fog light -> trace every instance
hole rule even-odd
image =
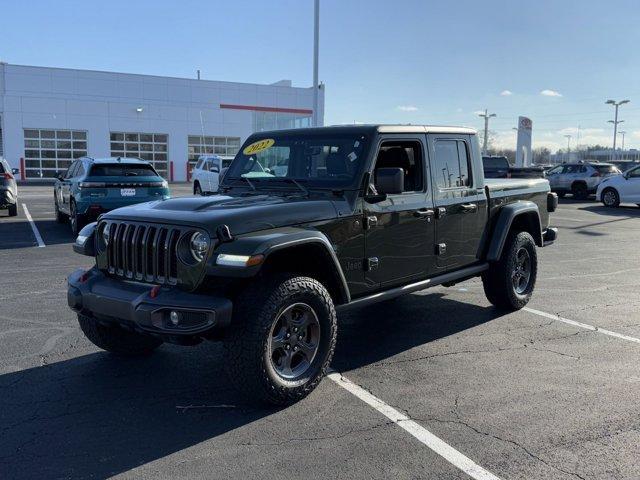
[[[179,324],[180,318],[179,313],[176,311],[171,311],[169,316],[170,318],[171,323],[175,326],[176,326]]]

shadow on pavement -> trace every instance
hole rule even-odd
[[[221,347],[216,344],[203,344],[194,348],[164,346],[153,356],[136,360],[123,360],[102,352],[0,376],[0,478],[106,478],[190,447],[275,413],[277,409],[244,407],[227,382],[221,364]],[[412,348],[474,327],[498,317],[499,313],[493,309],[457,302],[435,294],[426,296],[413,295],[341,316],[339,342],[333,367],[341,371],[348,371],[392,356]]]
[[[31,226],[27,220],[19,217],[11,217],[12,219],[0,218],[0,250],[33,247],[37,245],[37,242],[33,232]],[[43,239],[45,245],[68,244],[73,243],[74,238],[68,224],[60,224],[53,220],[36,220],[36,225]]]

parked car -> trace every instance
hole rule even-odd
[[[512,166],[509,162],[506,156],[483,156],[483,166],[485,178],[545,178],[545,172],[543,168],[539,166],[521,167]]]
[[[193,192],[196,195],[205,195],[218,192],[221,177],[232,162],[233,158],[224,158],[217,155],[207,155],[205,156],[200,156],[192,172]]]
[[[169,198],[168,182],[162,178],[148,162],[133,158],[108,158],[98,159],[84,157],[73,161],[67,171],[59,174],[54,186],[54,199],[56,219],[60,224],[68,220],[75,235],[88,223],[97,219],[100,214],[125,206],[149,201]]]
[[[640,166],[637,166],[619,175],[611,176],[602,180],[598,187],[596,194],[596,199],[600,201],[607,207],[617,207],[622,203],[634,203],[640,205]]]
[[[506,156],[482,156],[484,176],[486,178],[510,178],[510,170],[511,166]]]
[[[621,172],[615,165],[608,163],[587,163],[579,162],[562,164],[547,171],[546,176],[549,181],[552,191],[557,193],[561,197],[570,192],[575,199],[585,200],[590,194],[595,194],[599,184],[603,179],[613,175],[617,175]]]
[[[337,329],[336,309],[354,308],[438,285],[448,286],[481,275],[487,299],[497,307],[508,311],[523,308],[532,297],[537,275],[537,248],[554,242],[558,230],[550,227],[550,214],[558,204],[545,179],[485,180],[477,135],[472,128],[399,126],[353,126],[310,128],[256,133],[248,138],[228,170],[219,190],[225,194],[210,198],[178,198],[115,210],[82,229],[74,245],[75,252],[95,258],[95,266],[72,273],[68,278],[68,304],[78,315],[79,326],[92,343],[117,355],[147,355],[165,341],[190,346],[206,339],[225,342],[223,363],[231,381],[251,399],[287,405],[307,396],[325,375],[335,349]],[[287,165],[285,177],[269,173],[275,165]]]
[[[0,209],[7,209],[9,216],[17,216],[17,207],[18,195],[17,184],[14,175],[17,171],[11,169],[8,163],[4,158],[0,157]]]
[[[616,161],[610,162],[613,164],[623,173],[635,167],[640,165],[640,162],[632,160],[622,160],[620,161]]]

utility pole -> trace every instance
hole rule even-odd
[[[320,8],[319,4],[319,0],[314,0],[314,46],[313,69],[313,87],[314,91],[313,96],[313,112],[312,119],[314,127],[318,126],[319,86],[318,79],[318,69],[319,47],[319,12]]]
[[[484,136],[482,153],[485,154],[487,153],[488,134],[488,130],[489,118],[496,117],[495,113],[488,114],[488,110],[486,109],[485,109],[484,113],[479,114],[479,118],[480,117],[484,118]]]
[[[616,156],[616,147],[617,127],[619,123],[623,123],[625,120],[618,120],[618,110],[619,106],[631,102],[627,99],[617,102],[614,100],[609,99],[604,104],[609,104],[615,106],[615,113],[614,120],[609,120],[608,123],[614,123],[613,145],[612,160],[615,160]]]

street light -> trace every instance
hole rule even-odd
[[[486,108],[484,112],[485,113],[480,113],[479,116],[480,117],[484,118],[484,136],[482,153],[485,154],[487,153],[488,131],[488,127],[489,119],[490,118],[498,116],[494,113],[488,114],[488,110]]]
[[[619,106],[631,102],[627,99],[617,102],[614,100],[610,99],[605,102],[605,104],[609,104],[615,106],[615,113],[614,120],[609,120],[608,123],[614,123],[613,147],[612,160],[615,160],[616,154],[616,146],[617,128],[618,124],[623,122],[623,120],[618,120],[618,110]]]
[[[623,152],[624,155],[624,150],[625,134],[628,132],[624,131],[619,131],[618,134],[622,135],[622,142],[621,149]]]

